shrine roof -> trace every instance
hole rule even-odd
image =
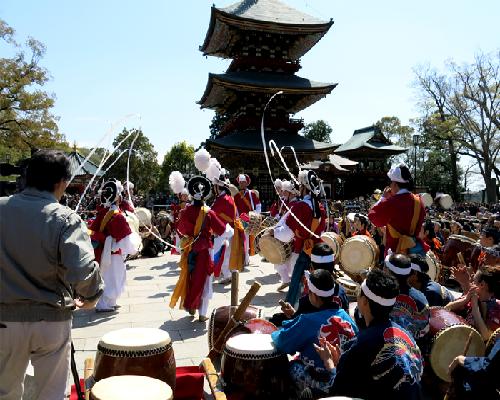
[[[84,165],[85,157],[76,151],[74,151],[68,154],[68,158],[70,163],[70,167],[71,175],[74,175],[83,163],[83,167],[80,170],[76,176],[83,175],[92,175],[97,174],[97,176],[102,176],[104,173],[104,171],[100,171],[97,173],[98,167],[98,166],[89,160],[87,160]]]
[[[353,161],[335,154],[330,154],[327,160],[324,161],[320,160],[313,161],[306,164],[300,165],[304,169],[313,169],[315,170],[319,168],[324,165],[330,165],[334,167],[339,171],[345,171],[343,172],[349,171],[349,167],[353,167],[357,166],[360,162]]]
[[[407,149],[393,144],[386,138],[377,126],[372,126],[354,131],[353,135],[350,139],[335,150],[336,154],[350,152],[364,149],[368,149],[374,151],[391,153],[392,154],[399,154],[405,152]]]
[[[329,143],[319,142],[297,134],[277,133],[265,133],[267,143],[273,139],[280,150],[284,146],[293,146],[297,153],[303,152],[320,151],[332,151],[339,145]],[[263,149],[260,132],[254,131],[247,131],[245,132],[238,132],[216,139],[209,139],[206,141],[207,145],[213,145],[224,148],[251,151],[263,151]]]
[[[209,74],[209,79],[204,94],[198,103],[203,108],[213,108],[217,109],[227,106],[227,101],[232,99],[231,92],[256,92],[273,94],[281,90],[283,92],[282,96],[294,95],[299,97],[289,111],[294,113],[306,108],[331,92],[338,85],[335,83],[321,83],[312,81],[293,75],[277,73],[263,72],[229,72],[222,74]]]
[[[291,55],[291,59],[298,59],[317,43],[333,24],[333,20],[325,21],[297,10],[278,0],[243,0],[224,8],[218,8],[212,5],[210,24],[203,45],[199,47],[203,53],[222,57],[230,57],[229,53],[235,41],[228,38],[234,38],[235,30],[252,30],[273,33],[292,35],[312,35],[310,40],[301,42]]]

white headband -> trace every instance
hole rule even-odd
[[[392,306],[396,303],[396,298],[393,298],[389,299],[383,298],[373,293],[368,287],[366,283],[366,280],[364,280],[361,285],[361,289],[367,298],[383,306]]]
[[[411,269],[419,272],[422,272],[421,268],[418,264],[412,263],[411,264]]]
[[[388,253],[384,260],[386,265],[388,269],[395,273],[399,275],[409,275],[411,272],[411,268],[401,268],[397,267],[390,262],[389,259],[392,253]]]
[[[319,264],[330,263],[334,262],[334,254],[327,255],[323,256],[315,255],[316,254],[311,254],[311,262],[313,262]]]
[[[387,175],[391,181],[393,181],[401,183],[408,183],[409,181],[404,179],[402,176],[400,166],[403,166],[401,165],[397,165],[399,166],[393,167],[391,168],[387,174]]]
[[[320,297],[330,297],[334,295],[335,293],[335,284],[334,286],[331,290],[327,291],[321,290],[315,287],[313,283],[310,280],[310,272],[306,270],[305,272],[305,276],[307,280],[308,286],[310,291]]]

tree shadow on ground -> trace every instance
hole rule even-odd
[[[132,278],[135,280],[144,281],[148,280],[152,280],[155,278],[152,276],[146,275],[144,276],[139,276]]]

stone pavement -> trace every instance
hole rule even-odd
[[[208,353],[207,330],[208,322],[200,322],[183,310],[169,308],[168,304],[179,274],[178,263],[180,256],[167,254],[159,257],[133,260],[128,262],[127,285],[125,292],[117,302],[121,307],[114,313],[98,313],[88,310],[75,311],[72,332],[73,343],[76,351],[75,358],[80,377],[83,377],[83,367],[85,358],[94,357],[100,338],[106,333],[113,330],[131,327],[149,327],[162,329],[168,332],[172,340],[177,366],[199,365],[201,361]],[[279,310],[278,300],[284,297],[286,293],[278,293],[276,290],[280,283],[279,278],[272,264],[261,261],[258,255],[251,257],[250,265],[239,276],[239,296],[240,300],[244,297],[254,280],[258,281],[262,286],[251,304],[262,308],[264,316],[270,316]],[[221,285],[214,282],[214,295],[210,303],[208,315],[217,307],[230,304],[230,285]]]

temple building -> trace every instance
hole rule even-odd
[[[249,174],[262,199],[269,200],[275,196],[265,161],[261,137],[261,119],[265,105],[276,92],[283,91],[270,104],[265,114],[265,131],[266,141],[273,139],[278,147],[293,146],[301,163],[329,157],[338,145],[314,141],[297,134],[304,126],[303,120],[291,118],[293,114],[305,109],[330,93],[337,85],[333,83],[319,83],[296,75],[300,68],[300,60],[329,30],[334,21],[323,21],[294,9],[278,0],[244,0],[225,8],[212,7],[210,23],[205,40],[200,49],[203,54],[232,60],[227,71],[221,74],[209,74],[207,86],[199,103],[201,107],[215,110],[224,122],[217,135],[206,140],[205,147],[235,176],[242,171]],[[271,157],[273,174],[277,177],[286,175],[284,169]],[[288,166],[296,166],[291,151],[285,150]]]

